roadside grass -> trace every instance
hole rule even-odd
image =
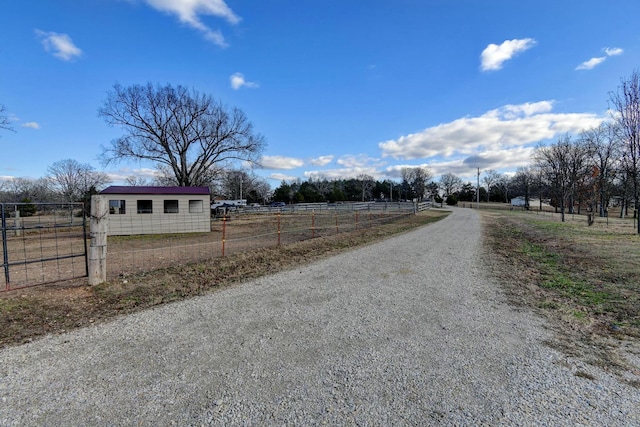
[[[638,378],[640,371],[638,364],[630,361],[640,359],[640,238],[633,227],[601,224],[588,227],[585,220],[562,222],[525,212],[509,212],[483,211],[485,237],[489,246],[492,271],[500,279],[512,303],[533,308],[548,319],[556,333],[552,345],[570,355],[580,357],[588,362],[602,367],[625,370],[632,373]],[[636,379],[631,384],[640,386]]]
[[[68,281],[57,284],[16,290],[0,294],[0,348],[31,341],[36,337],[52,333],[60,333],[159,305],[213,292],[246,280],[288,269],[333,255],[435,222],[447,216],[451,212],[439,210],[429,210],[392,223],[326,237],[321,237],[278,247],[254,250],[223,258],[217,258],[208,262],[162,268],[151,272],[132,275],[91,287],[87,286],[86,279]]]

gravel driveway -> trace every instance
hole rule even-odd
[[[438,223],[316,263],[252,281],[206,296],[164,306],[59,336],[52,336],[0,352],[0,424],[65,426],[260,425],[348,425],[371,426],[404,425],[640,425],[640,391],[620,383],[606,373],[566,357],[542,344],[548,336],[544,323],[532,314],[509,307],[495,282],[483,273],[479,215],[472,209],[455,209],[452,215]]]

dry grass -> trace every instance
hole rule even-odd
[[[86,279],[70,281],[58,284],[12,291],[0,294],[0,347],[19,344],[48,333],[59,333],[158,305],[212,292],[245,280],[287,269],[366,244],[439,220],[449,213],[443,211],[431,210],[388,224],[299,242],[279,247],[253,250],[209,261],[158,269],[150,272],[128,275],[94,287],[87,287]]]
[[[554,218],[533,213],[485,211],[483,215],[486,239],[490,249],[493,273],[500,278],[512,303],[529,307],[546,317],[556,333],[552,345],[569,355],[579,357],[592,364],[632,375],[628,381],[637,386],[640,372],[640,238],[628,221],[612,221],[608,224],[601,222],[589,227],[582,216],[563,223]]]

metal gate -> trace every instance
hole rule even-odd
[[[88,276],[87,237],[87,226],[85,210],[83,203],[5,203],[0,205],[2,244],[2,256],[3,274],[0,283],[0,292]]]

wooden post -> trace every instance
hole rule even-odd
[[[109,226],[109,216],[108,201],[105,196],[93,195],[91,199],[90,236],[91,243],[89,249],[89,286],[97,285],[106,281],[106,273],[107,237]]]
[[[280,213],[278,213],[277,216],[277,245],[280,246],[281,246],[281,226]]]
[[[14,222],[15,228],[15,236],[17,237],[21,236],[21,227],[20,212],[16,205],[15,214],[15,224]]]
[[[225,257],[225,253],[226,235],[226,219],[227,221],[226,214],[226,207],[225,209],[225,214],[223,217],[222,222],[223,220],[222,231],[222,245],[221,247],[222,257]]]

